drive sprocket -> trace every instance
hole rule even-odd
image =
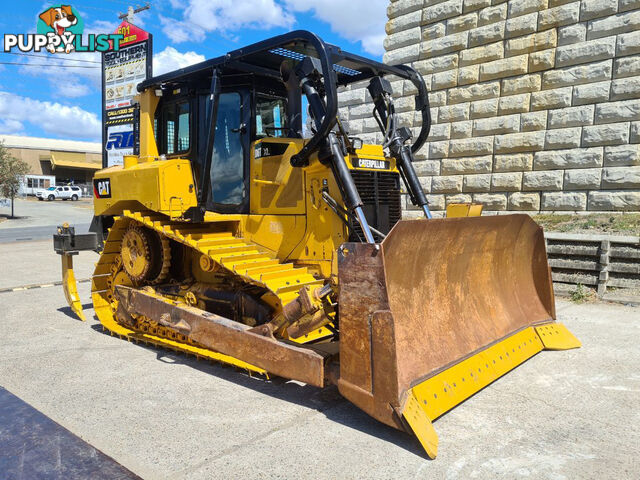
[[[159,283],[167,277],[170,267],[171,252],[168,239],[162,237],[156,232],[132,222],[123,236],[121,251],[122,265],[124,270],[134,284],[139,285],[146,283],[152,284]]]

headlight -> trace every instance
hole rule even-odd
[[[359,138],[355,137],[349,137],[350,143],[351,141],[352,147],[356,150],[358,150],[362,148],[363,146],[363,140]]]

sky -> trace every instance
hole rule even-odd
[[[345,50],[378,60],[382,59],[387,0],[158,0],[151,3],[151,9],[137,14],[133,23],[153,34],[153,73],[157,75],[214,57],[266,38],[298,29],[312,30],[326,41],[340,46]],[[51,55],[44,50],[39,53],[24,55],[0,53],[0,135],[20,135],[100,142],[102,99],[100,53],[77,53]],[[85,33],[113,33],[120,22],[118,15],[133,3],[123,0],[70,1],[83,20]],[[0,34],[35,33],[38,15],[50,7],[59,3],[40,0],[3,0],[11,13],[0,18]]]

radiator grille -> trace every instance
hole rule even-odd
[[[393,172],[353,171],[351,173],[364,206],[363,210],[370,225],[386,235],[401,217],[401,207],[399,175]],[[349,240],[355,242],[365,240],[360,225],[356,223],[352,228]]]

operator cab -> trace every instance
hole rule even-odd
[[[272,80],[254,75],[234,73],[221,76],[221,89],[218,100],[212,159],[208,175],[211,187],[207,201],[211,210],[226,213],[247,213],[249,208],[248,177],[250,146],[257,140],[271,137],[302,138],[301,123],[292,129],[289,119],[300,115],[300,111],[292,111],[289,105],[285,88]],[[210,93],[211,75],[194,74],[192,78],[188,78],[177,88],[162,90],[162,96],[157,107],[154,122],[154,132],[159,154],[169,158],[189,158],[192,162],[198,184],[203,179],[209,126],[209,114],[212,102]]]
[[[138,86],[139,91],[153,88],[159,100],[154,119],[154,133],[159,155],[169,158],[189,158],[192,162],[201,219],[204,212],[250,214],[251,159],[259,157],[252,150],[260,148],[260,156],[283,156],[288,142],[269,142],[268,139],[303,139],[303,98],[307,103],[311,123],[310,136],[290,159],[292,167],[305,167],[313,153],[333,171],[343,201],[328,201],[332,209],[349,220],[350,231],[358,237],[373,241],[370,225],[380,238],[400,219],[400,177],[404,180],[411,198],[430,217],[426,200],[411,164],[411,156],[426,140],[430,124],[426,87],[421,76],[408,66],[389,66],[345,52],[324,42],[310,32],[296,31],[255,44],[214,59],[147,80]],[[368,164],[357,165],[345,159],[356,155],[356,147],[337,118],[337,87],[368,80],[375,115],[384,137],[384,146],[395,159],[393,163],[381,161],[382,171],[374,173]],[[411,137],[409,130],[397,128],[390,85],[384,75],[392,75],[412,81],[417,89],[416,110],[422,112],[423,126],[413,145],[404,145]],[[391,197],[383,192],[383,188],[392,189]],[[368,190],[372,197],[362,201]]]

